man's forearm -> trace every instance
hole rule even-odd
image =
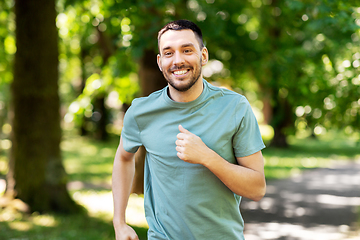
[[[211,171],[232,191],[236,194],[256,201],[260,200],[264,196],[266,188],[265,178],[263,171],[261,171],[263,167],[261,166],[262,158],[261,152],[256,153],[252,156],[248,156],[255,162],[258,162],[258,166],[251,167],[247,166],[238,165],[230,163],[213,151],[209,156],[203,165]]]
[[[124,160],[121,156],[119,148],[115,157],[112,178],[112,187],[114,206],[114,225],[125,224],[125,213],[128,201],[135,172],[135,163],[134,159],[128,160]]]

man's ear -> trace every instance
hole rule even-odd
[[[160,70],[161,71],[162,71],[161,64],[161,58],[160,54],[157,54],[157,63]]]
[[[206,65],[209,59],[208,50],[206,47],[203,47],[202,50],[202,63],[201,61],[202,66]]]

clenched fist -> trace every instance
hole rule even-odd
[[[183,161],[195,164],[204,164],[204,162],[207,158],[209,155],[213,153],[213,151],[209,148],[206,145],[201,139],[200,137],[192,133],[180,125],[179,124],[179,129],[180,133],[178,134],[177,135],[176,145],[177,155]]]

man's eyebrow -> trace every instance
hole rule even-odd
[[[187,47],[194,47],[196,46],[192,43],[188,43],[184,44],[181,46],[182,48]]]
[[[168,50],[172,48],[173,47],[168,46],[163,48],[162,47],[162,51]]]
[[[186,43],[182,45],[181,44],[181,48],[190,47],[194,47],[196,46],[192,43]],[[167,46],[163,48],[162,47],[162,51],[165,51],[171,49],[173,48],[171,46]]]

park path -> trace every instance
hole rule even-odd
[[[357,212],[360,208],[360,160],[356,161],[337,161],[329,168],[323,168],[308,170],[301,174],[287,179],[267,181],[267,192],[264,198],[258,202],[251,201],[244,198],[241,204],[241,208],[245,221],[245,239],[248,240],[319,240],[343,240],[348,239],[355,240],[360,240],[360,233],[358,224],[356,224]]]

